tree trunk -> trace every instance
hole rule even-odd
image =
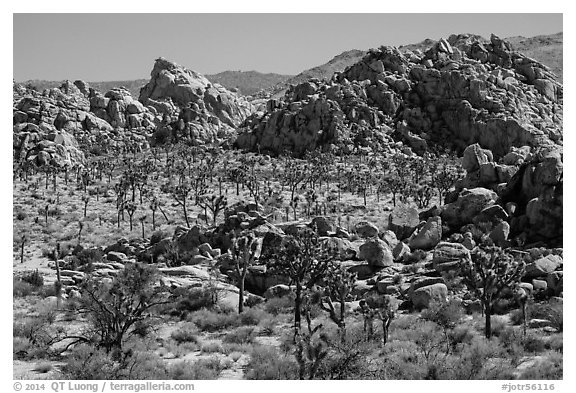
[[[490,339],[492,334],[491,329],[491,315],[492,311],[490,306],[486,306],[485,309],[485,334],[486,338]]]
[[[296,287],[294,315],[294,320],[295,334],[299,334],[299,333],[301,326],[301,304],[302,300],[301,298],[302,286],[300,282],[296,282]]]
[[[239,279],[239,297],[238,312],[239,314],[243,312],[244,308],[244,290],[245,276],[241,275]]]

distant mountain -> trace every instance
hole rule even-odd
[[[262,73],[255,71],[226,71],[216,74],[206,76],[211,82],[219,84],[228,89],[237,89],[241,95],[254,95],[258,92],[271,92],[276,96],[282,96],[289,84],[296,85],[312,78],[329,79],[336,72],[341,72],[358,61],[365,55],[366,51],[354,49],[339,54],[326,63],[304,71],[295,76],[267,73]],[[563,69],[562,65],[563,53],[563,32],[551,35],[543,35],[529,38],[517,36],[504,39],[510,42],[515,50],[548,66],[557,76],[559,81],[563,83]],[[147,83],[148,79],[139,79],[135,80],[98,82],[89,82],[91,86],[102,92],[106,92],[112,88],[124,86],[129,90],[134,97],[138,97],[140,88]],[[438,41],[428,38],[418,43],[399,46],[400,51],[409,50],[417,50],[426,51]],[[46,88],[57,87],[61,85],[61,81],[30,80],[22,83],[35,87],[41,91]],[[481,36],[470,35],[484,41],[489,41]]]
[[[292,75],[284,75],[272,73],[262,73],[255,71],[225,71],[220,73],[206,76],[212,83],[217,83],[230,90],[237,89],[240,94],[245,95],[252,95],[259,91],[268,89],[271,87],[283,82],[292,77]]]
[[[507,39],[512,45],[514,49],[519,51],[527,56],[532,58],[548,66],[557,76],[560,82],[563,83],[563,32],[551,35],[544,35],[527,38],[519,36],[520,37],[511,37]]]

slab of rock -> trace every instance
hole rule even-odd
[[[460,262],[471,259],[470,252],[464,245],[457,243],[440,242],[434,250],[432,262],[435,270],[439,272],[450,270],[459,270]]]
[[[418,309],[430,307],[429,306],[432,301],[438,301],[442,302],[446,300],[448,293],[446,285],[442,283],[436,283],[430,285],[424,286],[414,290],[411,295],[410,298],[414,307]]]
[[[428,250],[433,248],[441,241],[442,235],[442,222],[440,217],[430,217],[420,231],[409,241],[409,246],[411,250],[417,249]]]
[[[397,206],[390,214],[388,220],[388,229],[394,232],[396,236],[399,240],[403,240],[411,235],[420,222],[418,212],[415,208],[407,206]]]
[[[386,242],[377,238],[366,241],[359,249],[359,258],[368,262],[370,266],[377,267],[382,267],[391,266],[393,263],[393,257],[392,252],[390,248]]]
[[[107,255],[107,260],[114,262],[122,262],[126,260],[127,258],[127,256],[123,253],[114,251],[110,251]]]
[[[524,277],[529,278],[546,277],[550,273],[554,272],[562,263],[562,258],[559,256],[550,254],[526,265]]]
[[[209,279],[209,273],[206,271],[196,267],[187,265],[183,265],[185,266],[161,268],[158,270],[163,274],[167,276],[171,276],[182,277],[187,276],[200,279]]]

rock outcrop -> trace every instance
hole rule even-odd
[[[339,149],[345,152],[360,148],[382,151],[400,139],[418,153],[437,143],[462,151],[471,144],[478,143],[481,147],[492,151],[494,158],[504,157],[513,147],[553,145],[562,144],[562,114],[563,88],[547,67],[511,49],[507,43],[494,36],[486,43],[465,35],[455,35],[446,40],[441,40],[424,53],[417,51],[404,53],[393,47],[384,47],[370,50],[361,60],[327,82],[313,79],[289,88],[282,100],[269,100],[266,109],[252,114],[240,127],[236,145],[243,149],[267,151],[277,155],[287,150],[297,155],[316,148]]]
[[[252,111],[252,105],[245,99],[217,84],[213,84],[202,75],[163,58],[159,58],[155,61],[150,80],[140,91],[139,101],[152,108],[163,117],[163,127],[159,128],[156,138],[156,143],[163,143],[166,137],[171,137],[175,139],[185,139],[200,143],[220,142],[229,137],[233,129],[239,125]]]

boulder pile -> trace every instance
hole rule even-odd
[[[477,142],[481,148],[491,150],[494,159],[502,158],[518,147],[554,146],[562,144],[562,117],[563,87],[547,67],[511,49],[507,43],[493,35],[488,43],[467,35],[453,35],[448,40],[442,39],[424,53],[418,50],[402,52],[393,46],[370,50],[363,59],[327,81],[312,79],[288,89],[283,99],[268,101],[266,110],[257,111],[242,122],[236,144],[240,148],[280,154],[288,150],[297,155],[319,147],[347,152],[360,148],[384,152],[400,141],[419,154],[434,144],[460,151]],[[487,176],[506,176],[505,169],[503,173],[485,173],[486,180],[498,181]]]

